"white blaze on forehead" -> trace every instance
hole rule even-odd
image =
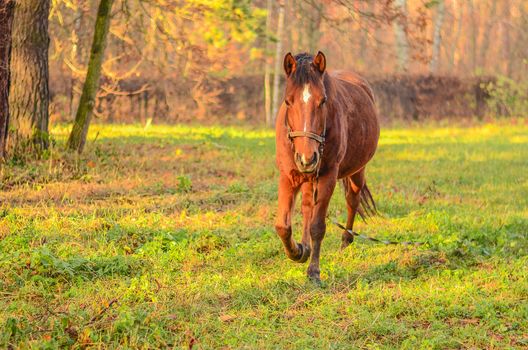
[[[305,84],[304,89],[302,95],[302,100],[305,102],[303,103],[307,103],[311,97],[311,94],[309,88],[309,84]]]

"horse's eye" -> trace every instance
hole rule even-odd
[[[325,104],[327,100],[326,96],[324,97],[323,98],[320,103],[319,106],[323,106]]]
[[[290,107],[292,104],[290,100],[289,99],[285,99],[285,102],[288,107]]]

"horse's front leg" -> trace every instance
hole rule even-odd
[[[303,218],[303,231],[301,243],[303,246],[303,252],[306,252],[306,260],[310,255],[311,249],[310,245],[311,245],[310,229],[313,210],[313,184],[310,182],[306,182],[301,185],[302,198],[301,207]]]
[[[321,244],[325,234],[326,228],[326,224],[325,222],[328,206],[336,184],[337,178],[337,170],[334,170],[319,179],[317,187],[318,192],[317,197],[317,201],[314,205],[310,230],[312,251],[311,260],[307,272],[309,278],[317,282],[320,282],[320,272],[319,261]]]
[[[292,235],[291,220],[292,213],[295,201],[295,195],[297,191],[286,176],[280,175],[279,188],[278,212],[275,225],[276,231],[283,243],[286,254],[291,260],[298,262],[305,262],[309,256],[310,250],[304,250],[302,245],[296,243]]]

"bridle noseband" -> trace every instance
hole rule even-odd
[[[286,111],[285,121],[285,125],[287,129],[287,136],[291,143],[293,143],[293,139],[299,137],[306,137],[314,140],[319,143],[320,153],[321,157],[326,137],[326,115],[324,119],[324,124],[323,131],[321,135],[314,133],[306,131],[293,131],[290,126],[288,122],[288,115]]]
[[[288,129],[288,137],[291,141],[292,140],[297,137],[307,137],[313,139],[321,144],[324,144],[325,140],[325,133],[323,132],[322,136],[311,132],[301,131],[291,131],[291,129]]]

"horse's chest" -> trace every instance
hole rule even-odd
[[[304,174],[300,172],[295,169],[291,169],[289,175],[291,182],[293,187],[296,188],[300,187],[303,183],[307,182],[311,182],[315,181],[315,179],[316,175],[312,173],[313,174]]]

